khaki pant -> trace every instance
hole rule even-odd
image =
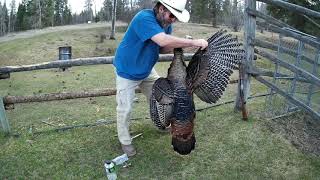
[[[153,68],[152,71],[148,77],[146,79],[138,81],[129,80],[121,77],[116,74],[116,83],[117,93],[116,97],[117,105],[116,111],[117,109],[117,128],[118,136],[120,143],[124,145],[128,145],[132,143],[131,137],[129,131],[130,120],[130,116],[132,108],[133,101],[135,96],[135,89],[138,87],[142,88],[141,89],[143,94],[147,97],[148,103],[152,92],[152,87],[154,83],[159,77],[157,73]]]

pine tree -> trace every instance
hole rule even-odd
[[[6,3],[5,3],[2,5],[0,1],[0,36],[1,36],[5,35],[8,31],[7,28],[8,30],[8,26],[9,18],[8,13],[6,5]]]
[[[318,27],[309,20],[302,14],[297,13],[280,7],[268,4],[267,6],[267,10],[271,15],[277,19],[279,19],[284,22],[296,28],[301,31],[318,36],[320,36],[320,32]],[[320,1],[318,0],[287,0],[288,3],[290,3],[305,7],[312,10],[320,12]],[[312,19],[318,24],[320,24],[320,20],[318,19]]]
[[[64,4],[63,0],[55,0],[54,3],[54,26],[58,26],[63,25],[63,12]]]
[[[123,0],[117,0],[117,5],[116,16],[118,20],[124,20],[126,16],[126,14],[129,9],[124,8],[127,6],[128,8],[127,4],[124,3],[127,3]]]
[[[44,2],[42,9],[43,9],[43,14],[42,12],[43,16],[42,19],[43,25],[44,27],[53,26],[54,26],[54,0],[43,0]]]
[[[30,28],[34,28],[34,29],[43,27],[42,26],[41,19],[42,18],[41,11],[41,5],[40,0],[29,0],[28,2],[27,0],[26,7],[27,19],[29,27]]]
[[[21,4],[19,4],[17,13],[17,17],[15,25],[15,29],[18,31],[20,31],[27,30],[28,28],[27,19],[26,4],[26,0],[23,0]]]
[[[67,1],[65,1],[63,12],[63,21],[64,25],[71,24],[72,22],[72,16],[71,11],[67,4]]]
[[[85,4],[84,8],[86,10],[84,11],[86,15],[86,21],[91,21],[93,20],[93,16],[92,5],[93,5],[92,0],[85,0]]]
[[[137,3],[137,4],[140,8],[141,9],[149,9],[153,7],[153,5],[152,1],[148,0],[138,0]]]
[[[16,5],[15,0],[12,0],[10,4],[10,12],[9,19],[8,28],[8,32],[16,31],[15,30],[14,25],[16,21]]]
[[[209,9],[208,13],[209,12],[206,16],[206,18],[211,19],[211,24],[214,26],[212,27],[216,27],[218,23],[219,19],[218,18],[222,13],[220,11],[222,4],[221,0],[210,0],[209,3]]]
[[[111,21],[112,15],[112,1],[110,0],[105,0],[103,3],[103,7],[100,12],[102,13],[100,15],[101,19],[108,21]]]
[[[4,18],[3,9],[1,1],[0,2],[0,36],[3,36],[5,34],[4,30],[4,26],[5,22],[4,24]]]
[[[6,1],[3,5],[3,9],[2,7],[4,18],[4,33],[6,34],[8,32],[9,18],[8,10],[6,5]]]
[[[238,0],[233,0],[231,16],[231,26],[234,32],[238,32],[240,29],[242,25],[243,19],[243,15],[241,9],[240,5],[239,7],[238,4]]]
[[[225,24],[230,25],[230,21],[231,11],[232,8],[230,0],[224,0],[222,5],[222,9],[223,21]]]
[[[207,18],[208,10],[208,0],[191,0],[191,17],[192,22],[200,23],[204,23],[209,20]]]

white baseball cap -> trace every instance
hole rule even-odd
[[[185,8],[185,6],[187,2],[187,0],[157,0],[166,7],[179,21],[184,22],[188,22],[190,18],[190,14],[189,13]]]

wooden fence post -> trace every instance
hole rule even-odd
[[[253,63],[254,55],[254,44],[256,25],[256,18],[245,11],[244,28],[244,48],[246,52],[245,53],[245,58],[240,66],[241,71],[239,71],[239,76],[241,80],[241,83],[238,83],[238,91],[236,99],[235,110],[239,111],[242,110],[243,114],[243,119],[247,119],[245,105],[249,95],[250,91],[250,82],[251,76],[246,72],[248,72],[250,67],[252,67]],[[251,9],[255,10],[256,8],[256,0],[245,0],[245,9]]]
[[[1,98],[0,96],[0,119],[1,125],[5,133],[8,134],[11,132],[10,128],[9,123],[6,117],[4,105],[2,96]]]

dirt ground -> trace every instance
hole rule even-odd
[[[279,133],[291,142],[295,147],[299,149],[305,153],[310,153],[315,155],[320,156],[320,120],[313,119],[313,118],[306,114],[301,112],[297,112],[289,116],[284,117],[270,120],[268,123],[271,131],[275,133]]]

